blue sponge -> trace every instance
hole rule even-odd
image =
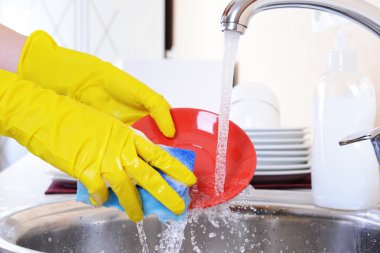
[[[138,186],[139,191],[141,196],[144,216],[155,215],[163,222],[170,220],[177,220],[185,216],[185,212],[179,216],[178,216],[173,213],[163,205],[145,190]],[[164,146],[160,146],[165,150],[171,155],[176,158],[182,163],[189,169],[193,171],[194,167],[195,157],[195,152],[188,150]],[[189,189],[186,185],[180,183],[163,173],[159,170],[157,170],[168,183],[179,195],[184,201],[186,205],[186,211],[190,202]],[[77,190],[76,200],[85,203],[90,204],[88,191],[83,184],[78,181]],[[115,207],[123,211],[124,210],[119,203],[118,199],[114,192],[109,187],[109,197],[107,201],[104,205],[106,207]]]

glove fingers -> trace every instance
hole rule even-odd
[[[161,132],[167,137],[172,138],[175,134],[175,128],[173,120],[170,112],[170,108],[171,108],[169,104],[162,96],[157,95],[150,98],[145,102],[147,108],[148,108],[150,114],[156,123]]]
[[[120,94],[116,94],[112,84],[109,90],[105,90],[104,88],[97,86],[90,86],[77,91],[76,95],[76,99],[81,102],[113,116],[114,117],[129,125],[130,125],[145,115],[150,114],[155,121],[161,132],[167,137],[173,137],[175,133],[175,127],[170,112],[170,106],[164,98],[148,88],[141,84],[136,86],[135,88],[130,87],[130,97],[126,97],[120,100]],[[125,93],[125,89],[122,93]]]
[[[185,207],[185,203],[178,194],[163,178],[157,171],[148,164],[139,158],[138,157],[138,162],[136,167],[127,168],[130,174],[138,185],[139,185],[150,193],[154,197],[170,210],[174,213],[178,215],[184,211]]]
[[[96,206],[99,206],[106,202],[108,198],[108,191],[107,187],[105,183],[99,174],[92,175],[94,174],[90,173],[86,172],[88,171],[84,171],[80,176],[79,180],[84,184],[87,189],[90,196],[89,198],[91,203]]]
[[[111,173],[105,172],[103,175],[110,185],[112,189],[117,196],[120,204],[124,209],[132,221],[137,222],[143,219],[143,214],[141,200],[140,195],[136,187],[129,177],[125,171],[116,169]]]
[[[78,94],[76,99],[81,102],[98,110],[108,114],[120,120],[128,125],[130,125],[142,117],[148,114],[148,111],[144,108],[134,108],[123,103],[117,100],[116,98],[103,88],[95,86],[92,86],[81,90]]]
[[[152,166],[159,169],[166,174],[175,179],[183,183],[188,186],[195,184],[197,180],[193,172],[192,172],[178,160],[172,156],[160,147],[154,144],[150,141],[142,136],[136,135],[135,140],[136,150],[138,154],[144,161],[148,163]]]
[[[128,74],[113,67],[112,75],[109,75],[107,79],[108,81],[105,87],[116,100],[126,104],[127,108],[132,108],[133,112],[138,111],[149,113],[153,118],[164,135],[168,137],[173,137],[175,133],[175,127],[170,112],[170,104],[160,95],[144,84],[140,81]]]

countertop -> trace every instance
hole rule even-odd
[[[52,181],[50,176],[45,172],[49,170],[57,170],[57,169],[32,154],[27,154],[21,158],[6,169],[0,173],[0,214],[2,215],[14,209],[22,209],[44,203],[73,199],[75,195],[69,194],[63,194],[45,195],[45,192],[51,183]]]

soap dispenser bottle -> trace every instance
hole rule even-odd
[[[330,53],[328,71],[319,79],[314,105],[313,139],[312,160],[312,188],[315,205],[324,207],[347,210],[356,210],[365,209],[376,206],[378,198],[379,184],[379,177],[378,164],[372,148],[369,142],[360,142],[345,146],[340,146],[339,141],[349,135],[356,132],[370,129],[374,127],[376,110],[376,100],[373,86],[369,78],[360,73],[357,68],[357,58],[355,52],[347,48],[347,31],[343,28],[337,32],[336,49]]]

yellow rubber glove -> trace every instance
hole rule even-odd
[[[125,123],[130,125],[143,116],[150,114],[157,124],[162,133],[168,137],[173,137],[175,132],[174,125],[169,111],[170,106],[164,98],[138,80],[110,64],[90,55],[61,47],[59,47],[49,35],[42,31],[36,31],[29,36],[24,46],[18,68],[18,74],[27,80],[29,80],[45,88],[53,90],[59,94],[66,95],[90,106],[114,116]]]
[[[183,201],[152,166],[156,167],[173,178],[192,186],[196,181],[194,174],[178,161],[158,146],[133,131],[133,129],[111,116],[75,101],[65,96],[61,96],[50,90],[44,89],[9,72],[0,69],[0,134],[14,138],[33,153],[54,166],[80,180],[87,188],[94,204],[100,205],[108,199],[107,181],[118,197],[120,203],[125,209],[131,220],[138,221],[144,217],[141,207],[141,200],[135,183],[144,188],[168,208],[176,214],[184,212],[185,205]]]

